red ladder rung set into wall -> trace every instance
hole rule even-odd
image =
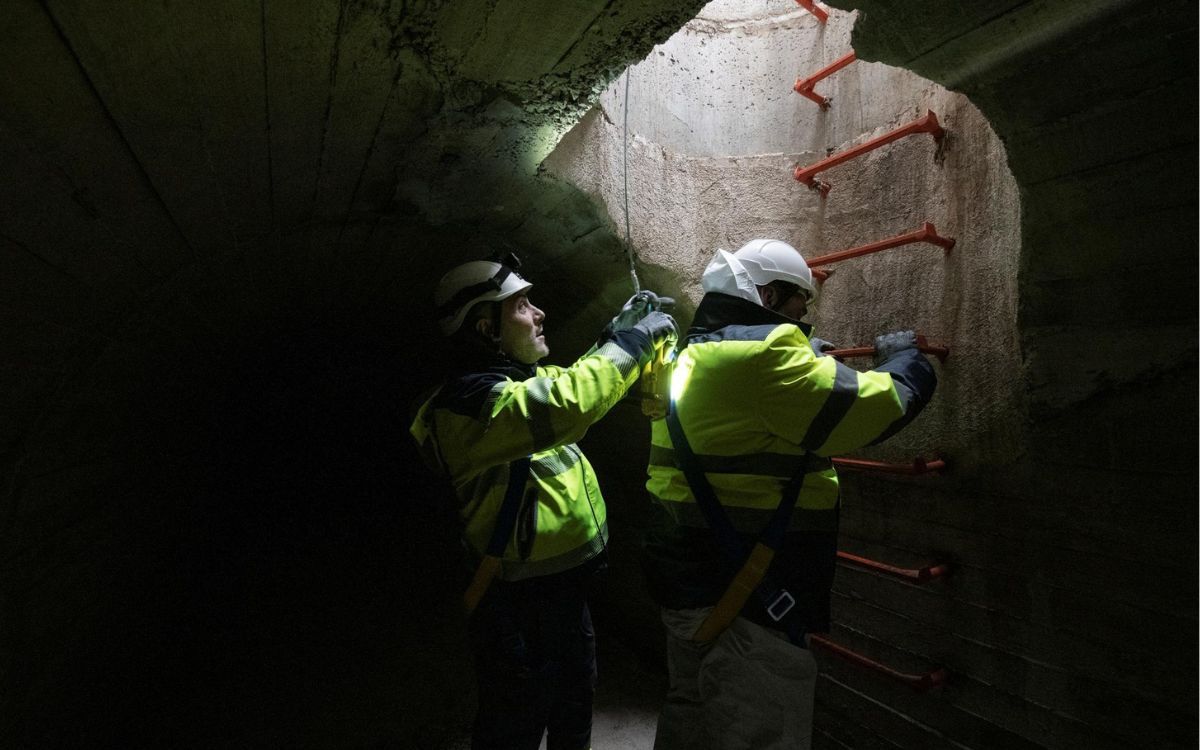
[[[813,0],[796,0],[797,3],[807,11],[815,16],[821,24],[825,24],[827,22],[828,16],[827,12],[818,6],[816,4]]]
[[[929,133],[940,146],[945,134],[934,112],[928,110],[925,116],[805,167],[796,166],[793,175],[796,180],[819,192],[822,200],[830,193],[831,185],[816,179],[818,174],[910,135]],[[917,230],[845,250],[808,259],[815,279],[823,284],[833,270],[818,268],[865,255],[917,243],[927,243],[939,246],[948,254],[955,245],[955,239],[940,236],[931,222],[926,222]],[[946,670],[939,668],[920,674],[911,674],[898,671],[851,650],[821,635],[811,635],[812,643],[850,662],[908,685],[919,692],[944,684],[948,676]],[[845,552],[838,551],[839,562],[916,584],[922,584],[945,577],[950,571],[949,564],[935,563],[916,569],[903,568]],[[854,458],[834,458],[831,462],[840,469],[872,473],[914,476],[941,473],[947,466],[942,458],[925,459],[918,457],[910,463],[890,463]],[[851,51],[806,78],[798,78],[792,87],[794,91],[817,104],[824,113],[830,108],[831,99],[815,92],[816,84],[857,60],[855,51]],[[929,343],[923,335],[917,335],[918,350],[944,361],[949,354],[948,347]],[[827,355],[840,359],[874,355],[874,347],[854,347],[827,351]],[[825,25],[829,15],[812,0],[795,1]]]
[[[845,250],[807,259],[815,278],[822,284],[833,271],[814,267],[820,265],[830,265],[844,260],[920,242],[938,245],[948,254],[955,245],[955,239],[939,236],[932,222],[924,222],[921,228],[910,232]]]
[[[891,463],[853,458],[839,457],[831,459],[834,466],[839,468],[867,472],[913,476],[939,473],[946,468],[946,461],[939,458],[927,459],[919,457],[913,459],[912,463]]]
[[[946,134],[938,121],[935,113],[928,111],[925,116],[897,128],[837,154],[832,155],[806,167],[797,167],[794,172],[795,179],[820,192],[823,197],[832,189],[830,184],[816,180],[815,176],[828,169],[863,155],[895,141],[910,135],[925,133],[931,134],[936,142],[940,143]]]
[[[925,673],[914,674],[901,672],[844,647],[824,636],[813,634],[810,637],[810,643],[826,650],[848,661],[907,685],[917,692],[924,692],[930,689],[944,684],[948,677],[947,671],[940,667]]]
[[[916,584],[923,584],[935,579],[942,578],[950,572],[950,568],[947,564],[935,563],[916,569],[903,568],[841,551],[837,551],[838,559],[849,564]]]
[[[815,102],[825,111],[829,108],[831,100],[815,92],[814,88],[816,84],[825,78],[840,70],[856,60],[856,53],[851,51],[833,63],[821,69],[807,78],[797,80],[793,86],[795,92]]]
[[[838,359],[873,356],[875,352],[874,346],[827,350],[823,353]],[[948,347],[930,344],[924,335],[916,335],[918,351],[937,357],[940,361],[944,362],[950,353]]]

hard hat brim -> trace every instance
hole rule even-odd
[[[456,302],[455,313],[449,316],[444,316],[439,319],[439,326],[443,335],[449,336],[458,331],[470,309],[480,302],[499,302],[530,289],[533,285],[511,269],[507,269],[508,273],[501,282],[499,289],[487,289],[478,294],[469,296],[465,301]]]

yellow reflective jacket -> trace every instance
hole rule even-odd
[[[465,542],[478,555],[484,554],[509,481],[511,461],[529,455],[532,460],[514,533],[502,557],[502,579],[517,580],[566,571],[596,556],[607,542],[606,509],[594,471],[575,442],[621,398],[636,379],[639,365],[653,350],[648,337],[636,331],[621,331],[567,368],[552,366],[521,366],[505,360],[484,369],[450,378],[421,405],[410,430],[428,464],[451,480],[456,493]]]
[[[811,328],[737,297],[711,292],[703,299],[675,362],[671,385],[680,423],[720,503],[736,529],[750,540],[756,539],[780,501],[784,484],[800,469],[806,472],[786,540],[771,571],[793,593],[812,630],[825,626],[835,558],[839,499],[838,478],[829,457],[858,449],[887,437],[914,418],[931,396],[937,382],[932,367],[918,351],[904,352],[869,372],[858,372],[830,357],[816,357],[807,338]],[[646,543],[652,588],[664,606],[680,608],[714,605],[730,576],[676,459],[664,419],[653,422],[647,487],[665,513]]]

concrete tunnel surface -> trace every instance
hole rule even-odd
[[[836,264],[811,318],[823,337],[854,346],[889,328],[914,327],[950,347],[935,404],[907,432],[862,456],[887,461],[945,455],[944,475],[906,478],[844,472],[841,548],[901,566],[951,563],[950,578],[917,587],[849,566],[838,570],[832,639],[906,673],[945,667],[952,680],[924,694],[820,653],[816,747],[1184,747],[1196,745],[1196,11],[1193,4],[1104,2],[834,3],[825,25],[790,0],[501,2],[137,3],[102,9],[64,0],[13,0],[0,39],[0,285],[0,375],[0,747],[460,747],[475,700],[457,607],[458,541],[446,488],[423,470],[406,434],[410,406],[441,368],[430,287],[444,269],[501,245],[519,249],[547,320],[553,362],[569,363],[631,292],[623,233],[627,143],[630,231],[642,284],[677,297],[684,322],[699,299],[698,275],[716,247],[732,250],[754,236],[780,236],[809,258],[933,224],[956,248],[914,245]],[[634,405],[620,404],[581,443],[600,473],[612,525],[611,568],[594,604],[602,651],[597,747],[644,747],[664,677],[659,625],[636,568],[648,426]],[[791,171],[885,132],[934,110],[948,137],[911,136],[821,175],[834,186],[823,199],[792,179]],[[853,48],[860,59],[816,86],[833,104],[825,113],[790,85]]]

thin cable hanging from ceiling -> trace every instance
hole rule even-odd
[[[623,119],[623,170],[625,243],[629,264],[630,273],[635,295],[641,291],[640,284],[636,271],[636,258],[631,239],[630,222],[628,175],[628,124],[629,102],[629,86],[631,65],[625,72]]]

